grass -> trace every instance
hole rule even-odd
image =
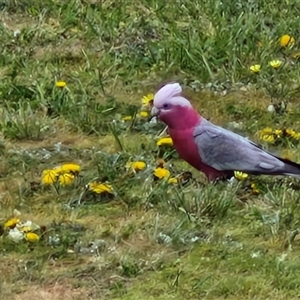
[[[214,1],[170,1],[166,3],[157,0],[99,1],[43,1],[1,1],[0,112],[1,154],[0,175],[0,219],[1,225],[0,291],[4,298],[15,299],[181,299],[298,299],[299,282],[299,183],[291,178],[261,176],[231,183],[209,184],[201,174],[179,159],[171,149],[157,148],[156,141],[164,125],[151,124],[139,116],[142,96],[154,92],[161,82],[174,79],[183,84],[186,93],[200,113],[214,122],[251,138],[278,154],[300,162],[298,140],[284,134],[271,143],[259,140],[259,131],[264,128],[300,131],[299,114],[299,10],[287,2],[274,1],[246,2]],[[18,213],[21,221],[29,220],[39,225],[39,241],[35,243],[23,240],[17,243],[9,239],[4,223]],[[80,164],[81,170],[71,185],[62,186],[58,183],[47,186],[41,184],[42,171],[69,162]],[[153,172],[159,158],[164,157],[173,176],[185,171],[192,172],[193,180],[184,185],[172,185],[163,180],[153,181]],[[86,185],[96,180],[113,185],[113,194],[96,195],[86,189]],[[133,176],[125,167],[126,162],[140,160],[147,162],[147,168]],[[280,47],[279,40],[284,33],[294,37],[296,41],[292,47]],[[267,63],[278,58],[283,64],[274,70]],[[255,74],[250,71],[250,65],[261,64],[261,71]],[[56,87],[56,81],[66,81],[65,88]],[[131,121],[121,121],[124,116],[133,116]],[[259,192],[253,194],[253,182]],[[275,112],[266,111],[271,104]]]

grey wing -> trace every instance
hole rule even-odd
[[[265,173],[280,171],[286,164],[271,154],[265,151],[254,143],[239,135],[220,127],[216,126],[204,119],[203,119],[200,125],[194,130],[194,139],[198,147],[199,153],[203,162],[204,163],[220,171],[225,170],[242,171],[250,173]]]

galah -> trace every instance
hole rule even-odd
[[[288,175],[300,178],[300,164],[279,157],[266,151],[254,142],[235,133],[213,124],[204,118],[196,111],[188,100],[181,95],[182,89],[179,83],[169,83],[158,90],[154,97],[154,105],[152,109],[152,115],[155,115],[168,126],[169,132],[179,156],[195,168],[205,174],[209,181],[214,181],[221,178],[228,178],[232,177],[235,171],[239,171],[256,175],[262,174],[269,175]]]

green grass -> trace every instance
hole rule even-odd
[[[299,116],[300,76],[299,63],[295,55],[299,53],[299,10],[288,1],[237,1],[160,1],[156,0],[98,1],[37,1],[1,1],[0,110],[0,171],[0,218],[1,226],[0,291],[4,298],[16,299],[183,299],[298,299],[300,282],[299,269],[299,232],[300,209],[299,184],[296,179],[264,176],[249,178],[243,182],[209,184],[202,174],[191,168],[169,149],[157,149],[156,140],[164,126],[150,124],[139,116],[142,96],[155,92],[160,83],[167,80],[178,80],[198,111],[215,123],[254,139],[276,153],[300,162],[298,141],[285,137],[272,145],[259,140],[259,130],[264,128],[300,130]],[[8,238],[8,230],[3,230],[4,223],[13,216],[17,209],[22,221],[30,220],[40,226],[38,243],[23,241],[15,243]],[[78,163],[82,169],[71,185],[41,186],[41,171],[69,162]],[[184,186],[172,186],[163,181],[153,181],[153,171],[160,156],[165,157],[173,177],[187,170],[192,172],[193,180]],[[86,184],[96,180],[113,185],[114,195],[96,196],[86,190]],[[125,166],[130,161],[142,160],[148,164],[146,169],[132,176]],[[280,48],[279,38],[287,33],[296,39],[293,47]],[[279,59],[283,62],[279,69],[271,69],[269,61]],[[251,74],[250,65],[261,64],[260,74]],[[66,87],[60,89],[54,85],[59,80],[66,81]],[[256,184],[259,194],[253,194],[251,183]],[[266,110],[271,103],[276,110],[273,114]],[[123,122],[123,116],[133,116],[133,121]]]

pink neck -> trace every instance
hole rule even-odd
[[[182,130],[194,127],[200,123],[201,118],[200,115],[193,109],[194,108],[177,106],[172,108],[172,112],[167,112],[160,115],[160,119],[171,129],[182,129]]]

